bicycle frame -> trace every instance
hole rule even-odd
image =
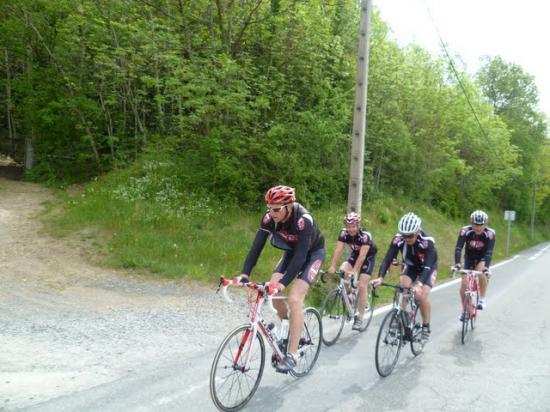
[[[349,293],[356,290],[355,281],[354,277],[349,279],[345,279],[345,272],[336,272],[340,278],[338,286],[336,287],[342,295],[346,309],[349,318],[354,317],[356,309],[358,300],[358,296],[355,297],[355,301],[353,305],[350,301],[349,297]],[[349,285],[350,289],[349,292],[346,286]]]
[[[390,287],[395,290],[392,308],[383,319],[378,334],[375,352],[375,362],[378,373],[383,377],[389,376],[392,372],[398,361],[401,350],[408,340],[414,357],[418,355],[423,351],[424,344],[421,337],[421,328],[420,324],[416,322],[418,307],[415,297],[415,291],[414,287],[404,287],[400,285],[382,283],[379,285]]]
[[[261,309],[266,302],[272,310],[275,311],[272,305],[272,299],[287,299],[283,296],[272,296],[279,292],[278,289],[267,289],[265,285],[249,282],[245,284],[239,282],[235,279],[230,280],[222,277],[220,281],[220,285],[225,299],[231,302],[231,300],[227,295],[227,287],[232,285],[242,287],[248,287],[253,291],[257,292],[253,306],[249,309],[249,317],[248,321],[250,325],[249,329],[244,334],[239,349],[235,355],[233,362],[234,367],[238,364],[242,352],[246,344],[252,349],[257,335],[257,331],[259,330],[274,352],[279,362],[284,356],[277,342],[277,338],[269,327],[267,323],[261,315]],[[247,369],[250,363],[252,353],[249,349],[247,352],[248,356],[243,365],[243,370]],[[251,333],[252,337],[249,339]]]
[[[396,309],[404,327],[408,327],[412,329],[414,327],[415,315],[416,315],[415,311],[418,305],[415,296],[414,292],[414,288],[410,287],[404,287],[385,283],[381,283],[382,286],[386,286],[393,287],[396,291],[394,296],[393,305],[393,309]],[[404,300],[408,300],[405,306],[403,303]],[[408,293],[404,292],[409,289]],[[405,318],[402,314],[406,314]]]
[[[210,393],[214,403],[220,410],[233,412],[242,408],[249,402],[260,384],[266,361],[266,347],[272,349],[271,364],[277,371],[299,378],[308,374],[316,363],[321,348],[322,328],[320,313],[313,307],[304,308],[304,321],[298,344],[298,355],[292,368],[285,368],[284,360],[287,355],[288,336],[278,336],[261,314],[266,302],[273,312],[272,299],[288,299],[278,293],[282,291],[268,283],[240,283],[240,277],[229,279],[222,277],[218,291],[222,290],[224,297],[231,302],[226,290],[230,285],[249,288],[248,301],[248,322],[234,328],[221,343],[215,355],[210,372]]]
[[[336,271],[335,275],[339,276],[339,282],[335,289],[342,295],[347,313],[348,319],[354,316],[357,310],[358,300],[359,297],[357,291],[357,281],[354,276],[349,279],[345,279],[346,274],[342,271]],[[352,292],[353,290],[356,294],[355,301],[353,305],[350,301],[348,294]],[[321,279],[324,283],[324,276],[328,272],[321,272]],[[349,285],[350,289],[349,292],[347,287],[345,287]]]
[[[478,279],[482,272],[477,271],[473,270],[465,270],[463,269],[459,271],[462,274],[466,275],[466,283],[465,296],[464,300],[463,305],[465,305],[467,301],[471,302],[471,306],[469,311],[470,319],[474,319],[477,315],[477,299],[479,298],[478,291],[479,280]],[[476,300],[474,303],[474,298],[476,298]]]

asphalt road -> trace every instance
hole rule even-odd
[[[309,376],[299,380],[276,373],[267,364],[262,381],[255,396],[244,410],[285,411],[550,411],[550,301],[547,297],[547,279],[550,274],[550,243],[533,248],[494,267],[488,293],[488,308],[480,314],[477,327],[465,345],[460,343],[458,283],[451,282],[435,289],[432,294],[432,337],[423,354],[414,359],[408,347],[403,348],[398,366],[390,377],[380,379],[374,366],[374,347],[376,335],[382,316],[378,314],[365,334],[357,335],[351,331],[351,325],[346,325],[343,335],[335,346],[322,349],[317,365]],[[219,342],[217,337],[204,345],[208,349],[190,359],[166,359],[161,363],[134,372],[124,378],[36,405],[24,411],[156,411],[214,411],[215,407],[210,399],[208,380],[210,365]]]

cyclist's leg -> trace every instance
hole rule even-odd
[[[283,256],[279,261],[276,266],[272,274],[270,281],[272,283],[279,283],[284,276],[284,272],[293,255],[291,253],[285,252]],[[289,319],[289,309],[285,300],[279,299],[273,299],[273,305],[276,310],[278,315],[280,319]],[[277,295],[282,295],[282,292]]]
[[[465,301],[465,291],[467,287],[467,275],[465,274],[461,274],[460,300],[461,304],[461,317],[464,309],[463,305]],[[465,255],[464,258],[464,269],[467,270],[474,270],[476,267],[477,262],[473,259]]]
[[[412,285],[417,276],[409,270],[406,266],[404,270],[400,276],[400,286],[408,288],[410,288]],[[408,301],[404,298],[403,306],[406,307]]]
[[[311,253],[303,268],[303,270],[294,281],[292,289],[288,297],[288,301],[290,312],[290,339],[288,352],[294,354],[298,353],[297,352],[304,321],[303,306],[305,297],[309,289],[310,284],[314,281],[322,265],[325,255],[325,250],[321,249]]]
[[[304,320],[303,307],[304,300],[309,288],[309,284],[305,281],[301,279],[296,279],[293,283],[292,289],[289,295],[288,300],[290,312],[290,334],[288,352],[294,354],[296,354],[298,350],[299,339],[301,335]]]
[[[420,290],[420,292],[416,294],[417,301],[419,302],[419,306],[422,318],[424,324],[429,324],[431,317],[431,304],[429,296],[431,292],[432,284],[424,284]],[[435,279],[436,274],[435,270],[432,275]]]
[[[430,275],[428,279],[421,288],[417,288],[416,298],[419,303],[419,306],[422,317],[422,333],[421,338],[424,343],[429,339],[431,331],[430,325],[431,313],[431,306],[430,297],[431,289],[435,283],[437,275],[437,270],[434,270]],[[416,286],[420,280],[420,274],[415,281]]]
[[[488,284],[486,275],[481,275],[477,278],[479,278],[479,284],[480,300],[485,300],[487,285]],[[482,260],[477,263],[477,264],[475,268],[476,271],[478,271],[482,272],[485,268],[485,262],[486,261]]]
[[[353,269],[353,263],[348,259],[342,263],[340,267],[340,271],[347,273],[351,272]],[[346,277],[347,279],[347,276]]]
[[[275,309],[276,309],[278,317],[282,320],[283,319],[289,319],[289,309],[285,300],[281,299],[274,299],[272,302]],[[278,272],[274,272],[271,277],[270,282],[273,283],[279,283],[282,278],[283,278],[283,274]],[[279,292],[276,296],[283,296],[284,294],[283,292]]]
[[[358,301],[357,305],[359,312],[359,319],[363,319],[364,316],[367,297],[368,283],[370,279],[374,266],[375,260],[374,256],[369,256],[371,257],[366,258],[361,269],[359,278],[358,295]]]

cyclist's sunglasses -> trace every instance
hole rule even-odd
[[[410,239],[414,237],[417,234],[406,234],[408,235],[402,234],[402,237],[406,239]]]
[[[287,207],[287,204],[284,205],[279,207],[268,207],[267,210],[268,212],[272,212],[277,213],[281,211],[282,209]]]

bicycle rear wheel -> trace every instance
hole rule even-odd
[[[217,351],[210,372],[210,391],[213,402],[221,411],[237,411],[246,405],[250,400],[259,386],[265,365],[265,345],[258,331],[254,340],[252,340],[253,335],[249,325],[242,325],[233,330],[224,340]],[[250,359],[247,365],[245,364],[249,357]]]
[[[304,327],[300,339],[298,349],[299,359],[295,368],[289,373],[296,377],[303,377],[309,373],[317,361],[321,348],[323,328],[321,321],[321,317],[318,311],[315,308],[309,307],[304,310]]]
[[[398,360],[402,345],[403,337],[402,325],[397,310],[393,308],[385,317],[381,324],[377,339],[375,353],[375,360],[376,368],[380,376],[385,377],[391,374]]]
[[[468,331],[468,325],[470,322],[470,310],[472,302],[472,301],[471,297],[467,296],[464,300],[462,318],[462,324],[461,343],[464,344],[465,342]]]
[[[323,302],[321,309],[322,330],[323,330],[322,340],[325,345],[330,346],[334,344],[338,339],[342,332],[346,318],[346,310],[345,305],[341,291],[338,289],[333,289],[328,293]]]
[[[362,322],[361,329],[360,327],[359,332],[363,332],[366,331],[372,320],[375,304],[375,296],[373,292],[371,287],[369,286],[368,296],[366,306],[365,304],[365,309],[364,316]]]

